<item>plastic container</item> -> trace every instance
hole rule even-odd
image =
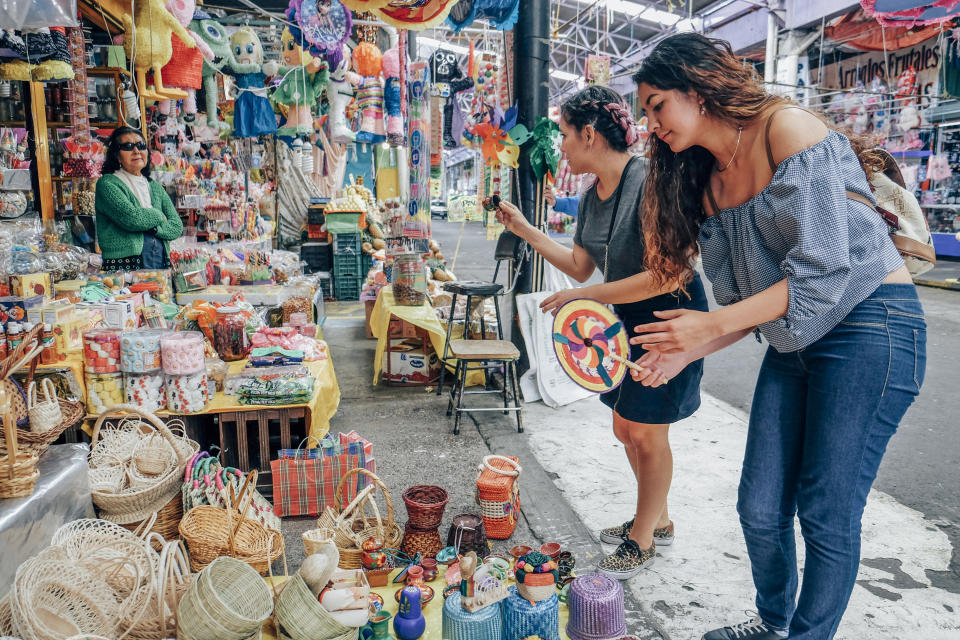
[[[100,414],[106,409],[124,403],[124,388],[123,373],[96,373],[86,372],[85,381],[87,393],[87,413],[92,414]]]
[[[426,279],[421,258],[418,254],[398,254],[395,259],[395,267],[393,293],[396,303],[401,306],[420,306],[424,303],[426,296]]]
[[[125,331],[121,336],[121,371],[128,373],[152,373],[162,370],[162,360],[161,339],[171,332],[160,329],[143,329],[136,331]]]
[[[209,385],[207,377],[203,371],[192,375],[166,375],[165,384],[167,407],[171,412],[178,414],[195,413],[205,409],[210,399]]]
[[[162,363],[164,372],[173,375],[188,375],[203,372],[205,368],[205,351],[203,334],[199,332],[171,332],[161,338]]]
[[[121,349],[121,337],[122,331],[118,329],[93,329],[83,334],[83,346],[85,370],[92,373],[116,373],[120,371]]]
[[[228,362],[244,359],[250,354],[251,344],[245,329],[246,319],[240,308],[227,306],[218,309],[216,322],[213,328],[214,340],[214,346],[218,354],[223,361]]]
[[[127,404],[133,404],[151,412],[166,408],[167,404],[164,383],[164,374],[160,371],[153,373],[125,373],[124,381],[125,400]]]

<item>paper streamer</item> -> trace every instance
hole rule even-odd
[[[124,386],[126,403],[135,405],[151,412],[166,408],[167,404],[164,373],[160,372],[155,373],[128,373],[124,375]]]
[[[145,329],[137,331],[126,331],[121,336],[121,356],[120,367],[123,372],[132,373],[149,373],[158,371],[162,369],[161,338],[171,332],[167,330],[157,329]]]
[[[88,373],[84,375],[87,392],[87,412],[91,414],[99,414],[108,408],[124,403],[124,395],[123,374],[117,373],[100,374],[96,373]]]
[[[198,332],[173,332],[161,337],[162,367],[164,372],[171,375],[186,375],[198,373],[205,371],[205,354],[203,333]]]
[[[83,337],[83,346],[85,370],[92,373],[115,373],[120,371],[120,357],[121,329],[94,329],[85,333]]]
[[[179,414],[192,413],[202,411],[206,407],[210,396],[207,377],[204,372],[191,375],[167,375],[165,382],[167,407],[171,412]]]

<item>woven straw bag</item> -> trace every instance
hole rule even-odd
[[[31,431],[41,433],[57,427],[62,420],[62,416],[58,396],[52,382],[49,378],[44,378],[41,382],[44,394],[44,398],[41,402],[38,398],[37,385],[35,381],[30,382],[28,394],[28,405],[29,425]]]
[[[334,533],[333,529],[325,528],[318,528],[304,532],[301,536],[306,556],[319,552],[321,547],[334,539]]]
[[[93,503],[110,519],[119,523],[140,522],[152,513],[162,509],[180,490],[181,480],[187,461],[199,448],[197,442],[184,438],[175,438],[168,427],[152,413],[132,405],[118,405],[107,409],[99,416],[94,426],[91,441],[90,466],[95,476],[105,466],[116,466],[118,457],[137,481],[134,488],[127,488],[118,493],[100,488],[92,489]],[[155,477],[142,476],[132,470],[133,448],[145,437],[143,431],[148,427],[155,429],[176,453],[176,464],[169,467],[166,473]],[[134,421],[126,420],[101,441],[100,437],[103,424],[109,417],[121,415],[126,413],[133,414],[140,419]]]
[[[312,593],[301,575],[298,573],[287,581],[277,600],[275,615],[281,635],[295,640],[356,640],[358,629],[351,627],[346,627],[333,618]]]
[[[21,451],[18,447],[17,432],[14,421],[11,415],[8,413],[2,416],[3,425],[8,445],[8,453],[0,456],[0,498],[9,498],[31,496],[40,473],[37,469],[38,457],[33,453]]]
[[[249,492],[256,486],[257,471],[250,472],[238,496],[234,498],[232,490],[227,494],[228,502],[225,508],[203,505],[195,507],[185,514],[179,525],[179,532],[189,548],[191,565],[194,571],[200,571],[219,557],[228,556],[241,560],[250,565],[261,575],[266,575],[270,568],[270,563],[280,557],[284,550],[283,539],[279,532],[267,528],[246,516],[253,502]],[[276,536],[277,542],[272,542]]]
[[[476,499],[481,508],[481,512],[488,537],[494,539],[507,539],[512,535],[518,519],[520,506],[519,489],[519,479],[522,469],[517,458],[512,456],[488,455],[478,467]]]

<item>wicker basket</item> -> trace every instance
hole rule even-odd
[[[487,455],[478,468],[476,500],[480,506],[488,538],[501,540],[509,538],[515,529],[520,509],[519,486],[519,476],[522,470],[516,457],[509,456]]]
[[[158,478],[144,488],[119,494],[96,489],[91,492],[95,505],[103,511],[119,519],[125,514],[129,516],[129,521],[141,520],[149,513],[163,507],[175,493],[179,493],[185,466],[192,454],[199,450],[199,445],[192,440],[180,441],[176,440],[166,425],[153,414],[133,405],[117,405],[102,412],[94,425],[91,442],[91,466],[96,466],[93,461],[100,452],[96,450],[101,427],[107,418],[124,413],[133,413],[146,421],[136,421],[137,425],[149,425],[158,431],[177,454],[177,464],[169,468],[168,472]]]
[[[351,627],[346,627],[333,618],[312,593],[299,572],[287,581],[276,602],[275,617],[279,626],[283,628],[285,636],[295,640],[353,640],[357,639],[358,629]]]
[[[407,526],[404,531],[403,540],[399,549],[411,557],[419,553],[424,557],[435,558],[437,554],[444,546],[437,528],[426,530],[421,530]]]
[[[0,498],[12,498],[30,496],[33,491],[40,472],[37,468],[38,458],[35,454],[22,451],[18,448],[17,431],[12,415],[8,413],[3,416],[3,425],[9,447],[7,454],[0,456]]]
[[[229,495],[226,508],[204,505],[195,507],[183,516],[179,526],[179,532],[189,548],[191,565],[194,571],[200,571],[221,556],[228,556],[244,561],[264,576],[269,571],[271,562],[280,557],[284,550],[283,539],[281,533],[267,528],[246,516],[252,503],[249,492],[256,484],[257,471],[250,471],[237,499]]]
[[[319,552],[321,545],[334,539],[334,530],[327,528],[319,528],[305,531],[301,536],[306,556]]]
[[[445,508],[449,500],[448,492],[441,487],[434,485],[416,485],[407,489],[402,495],[408,514],[408,524],[418,529],[432,529],[440,526]]]
[[[60,399],[61,421],[56,427],[43,432],[35,432],[20,428],[16,430],[20,450],[33,453],[39,457],[67,430],[75,425],[83,419],[84,413],[83,405],[76,402]],[[6,435],[0,434],[0,452],[4,452],[8,449]]]
[[[518,594],[516,587],[512,586],[509,590],[510,594],[501,604],[504,638],[525,638],[536,635],[543,640],[559,640],[559,600],[555,593],[549,598],[532,604]]]
[[[621,636],[627,633],[624,606],[624,591],[622,585],[616,580],[603,574],[595,573],[575,578],[570,586],[569,605],[569,619],[566,629],[568,636],[573,640],[599,640]]]
[[[183,515],[183,506],[181,494],[177,493],[157,512],[157,517],[155,521],[149,529],[149,532],[154,532],[160,535],[167,541],[172,541],[180,538],[179,531],[179,525]],[[138,522],[130,523],[118,523],[124,527],[131,531],[137,531],[147,519]],[[110,519],[108,514],[104,514],[106,519]]]
[[[338,485],[335,494],[336,508],[327,507],[318,519],[317,526],[322,529],[330,529],[334,531],[334,539],[340,553],[339,567],[343,569],[358,569],[362,567],[361,558],[361,543],[371,536],[376,536],[389,548],[398,548],[403,537],[403,531],[394,518],[394,510],[390,492],[379,477],[363,468],[354,468],[345,474]],[[342,489],[350,475],[362,473],[370,477],[372,483],[359,492],[357,496],[345,509],[342,505]],[[377,487],[382,491],[387,508],[387,515],[385,520],[381,518],[374,496]],[[373,517],[364,516],[363,512],[367,505],[374,513]]]
[[[445,600],[442,615],[442,637],[446,640],[501,640],[503,634],[500,603],[495,603],[471,613],[463,607],[460,592],[454,592]]]
[[[202,571],[181,600],[179,606],[178,638],[189,640],[207,640],[214,637],[220,640],[240,640],[255,635],[273,610],[271,593],[266,583],[248,564],[229,557],[218,557]]]
[[[461,556],[471,551],[475,552],[478,557],[485,558],[490,552],[484,525],[484,520],[479,516],[472,514],[459,514],[453,518],[447,537],[447,545],[456,548]]]

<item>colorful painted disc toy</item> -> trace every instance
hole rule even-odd
[[[339,50],[341,46],[351,35],[352,23],[351,13],[339,0],[303,0],[297,17],[297,21],[307,39],[313,46],[322,51],[328,51]]]
[[[595,300],[577,299],[564,304],[557,312],[553,324],[553,342],[556,355],[563,369],[574,382],[588,390],[600,393],[609,391],[620,385],[626,373],[627,366],[607,356],[612,355],[629,360],[630,352],[626,332],[622,322],[610,309]]]

